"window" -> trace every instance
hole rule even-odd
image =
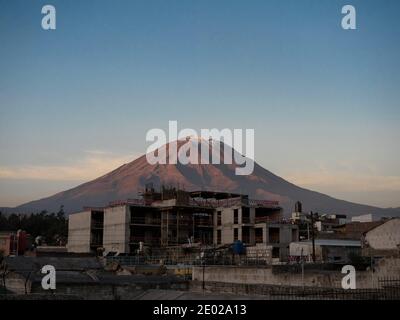
[[[238,228],[234,228],[234,241],[237,241],[238,239]]]
[[[217,244],[221,244],[221,230],[217,230]]]
[[[280,229],[278,228],[269,228],[269,243],[279,243],[280,241]]]
[[[250,228],[248,227],[242,227],[242,234],[241,239],[243,243],[248,244],[250,243]]]
[[[255,239],[256,243],[263,243],[263,229],[261,228],[256,228],[255,231]]]
[[[242,223],[250,223],[250,209],[247,207],[243,207],[242,210]]]
[[[234,224],[238,224],[238,209],[234,209]]]
[[[217,211],[217,224],[219,227],[222,223],[221,224],[222,220],[222,213],[221,211]]]
[[[280,251],[278,247],[274,247],[272,251],[272,258],[280,258]]]
[[[297,229],[292,229],[292,242],[298,241],[298,236]]]

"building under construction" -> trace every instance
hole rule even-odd
[[[152,188],[147,188],[140,199],[132,199],[110,203],[107,207],[95,208],[86,208],[81,212],[69,216],[68,251],[73,252],[92,252],[101,248],[106,253],[135,253],[139,246],[164,247],[182,245],[218,245],[231,244],[238,240],[247,245],[254,245],[258,243],[273,243],[278,251],[275,255],[279,255],[279,246],[283,243],[287,244],[298,239],[298,230],[296,225],[282,224],[282,209],[277,201],[269,201],[253,200],[245,195],[221,192],[201,191],[191,192],[163,187],[161,191],[156,191]]]

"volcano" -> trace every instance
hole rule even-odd
[[[123,200],[137,197],[147,184],[151,184],[156,188],[164,185],[177,187],[188,191],[203,190],[228,192],[246,194],[255,199],[277,200],[283,208],[286,216],[290,215],[293,210],[295,201],[302,201],[304,211],[310,210],[322,213],[329,213],[346,214],[350,216],[371,213],[383,216],[400,216],[400,208],[394,209],[385,209],[336,199],[324,194],[299,187],[270,172],[254,162],[254,169],[251,175],[235,175],[236,164],[190,164],[184,165],[180,163],[172,164],[149,164],[145,155],[144,155],[98,178],[73,188],[42,199],[30,202],[17,207],[12,211],[24,213],[45,210],[52,212],[58,211],[62,204],[66,213],[78,212],[85,206],[106,206],[110,201]],[[219,142],[222,163],[225,149],[230,147],[221,142]],[[178,151],[182,145],[187,142],[178,140]],[[168,143],[164,149],[169,150]]]

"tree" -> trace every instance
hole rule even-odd
[[[16,231],[20,229],[25,231],[30,234],[33,239],[41,235],[49,245],[54,245],[64,243],[67,236],[67,220],[65,216],[63,205],[57,213],[49,213],[46,211],[42,211],[38,213],[34,213],[27,215],[16,214],[14,213],[8,216],[0,215],[0,231]]]

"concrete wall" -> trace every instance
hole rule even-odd
[[[212,282],[259,284],[277,285],[296,286],[302,286],[303,283],[301,274],[286,273],[284,274],[273,274],[271,267],[249,267],[227,266],[220,267],[208,266],[205,269],[204,280]],[[340,287],[342,275],[338,272],[335,274],[322,273],[312,272],[314,273],[306,272],[304,279],[304,283],[306,286],[329,287]],[[192,280],[202,281],[203,276],[201,267],[193,267]]]
[[[235,242],[234,229],[238,229],[238,239],[244,242],[248,245],[255,245],[256,241],[255,234],[255,229],[260,227],[263,231],[263,244],[271,244],[269,241],[269,229],[274,227],[279,229],[279,242],[273,244],[274,247],[279,248],[279,260],[284,261],[288,260],[289,251],[289,244],[294,241],[298,241],[298,226],[290,224],[277,224],[259,223],[255,224],[255,208],[249,208],[249,214],[250,220],[243,223],[243,206],[233,206],[228,208],[217,208],[214,217],[214,227],[213,240],[214,244],[218,244],[218,229],[221,233],[221,244],[231,244]],[[243,233],[243,228],[248,228],[249,237],[245,240]],[[238,219],[237,223],[234,223],[234,210],[238,209]],[[221,224],[219,227],[217,221],[218,211],[221,211]],[[295,230],[294,234],[291,230]]]
[[[31,288],[29,280],[28,283],[25,278],[21,275],[13,272],[10,273],[9,272],[5,278],[5,283],[7,290],[13,293],[17,294],[21,294],[30,293]],[[0,284],[1,285],[3,285],[3,283]]]
[[[372,248],[376,250],[391,250],[400,249],[400,218],[395,218],[397,219],[392,219],[377,227],[371,230],[366,234],[365,239],[368,245]]]
[[[336,271],[314,270],[305,270],[304,277],[304,283],[301,272],[291,272],[273,273],[272,267],[250,266],[243,267],[241,266],[206,266],[204,274],[204,282],[214,282],[244,284],[258,284],[288,286],[303,286],[318,287],[324,287],[341,288],[341,282],[344,276],[340,270]],[[382,285],[378,280],[385,277],[400,278],[400,259],[395,258],[381,260],[374,272],[369,271],[356,271],[356,283],[357,289],[378,288]],[[202,267],[193,267],[192,279],[196,281],[203,281],[203,271]]]
[[[371,214],[364,214],[366,215],[355,216],[351,218],[351,221],[354,222],[369,222],[376,221],[378,220],[378,216]]]
[[[106,208],[104,212],[104,224],[103,245],[106,253],[112,251],[122,253],[129,253],[130,226],[130,212],[129,207],[124,205],[125,206],[112,207]]]
[[[294,256],[299,257],[303,256],[304,261],[311,261],[312,259],[312,243],[310,242],[293,242],[291,243],[290,244],[290,256]],[[316,261],[322,261],[323,259],[323,254],[322,247],[318,245],[315,245],[315,251]]]
[[[216,209],[214,219],[214,241],[213,239],[214,244],[217,244],[217,230],[221,230],[221,244],[230,244],[234,242],[234,234],[233,227],[239,227],[239,224],[234,225],[234,209],[238,209],[239,221],[241,220],[241,206],[236,206],[228,208],[222,207]],[[221,224],[219,227],[217,224],[217,212],[221,210]],[[239,240],[241,235],[239,230]]]
[[[10,248],[11,242],[10,235],[8,234],[3,234],[5,235],[0,235],[0,253],[4,256],[9,256],[10,252]]]
[[[85,253],[90,252],[90,237],[91,215],[91,211],[85,211],[78,213],[72,214],[69,216],[68,229],[68,242],[67,246],[68,252]]]
[[[250,246],[246,247],[246,257],[260,262],[264,262],[267,264],[272,264],[273,260],[272,259],[272,246],[267,245],[263,243],[259,243],[254,246]]]
[[[255,228],[262,228],[263,232],[263,243],[268,244],[275,248],[279,248],[279,257],[280,261],[287,261],[290,253],[289,247],[290,243],[298,241],[299,234],[297,225],[289,224],[277,224],[259,223],[255,225]],[[269,241],[271,229],[275,228],[279,229],[279,243],[272,243]]]
[[[214,231],[213,240],[214,244],[217,244],[217,230],[221,230],[221,244],[230,244],[234,243],[234,229],[238,229],[238,240],[244,241],[243,232],[243,227],[250,227],[249,234],[249,240],[248,244],[255,245],[254,219],[255,220],[255,208],[249,208],[249,215],[250,221],[243,223],[243,213],[242,206],[238,205],[227,208],[225,207],[217,208],[215,212],[214,219]],[[217,226],[217,214],[218,210],[222,212],[221,226]],[[238,211],[238,220],[235,224],[234,215],[234,211],[236,208]]]
[[[56,291],[49,291],[43,289],[40,282],[31,283],[31,281],[26,281],[24,277],[16,273],[9,273],[6,278],[6,288],[13,294],[25,295],[26,294],[45,294],[66,295],[70,295],[78,297],[82,299],[91,300],[105,300],[134,299],[143,294],[145,290],[153,289],[188,290],[188,285],[187,281],[154,281],[133,283],[129,284],[109,283],[79,283],[75,282],[67,283],[56,283]],[[116,275],[116,280],[119,278]],[[2,284],[1,282],[0,289]]]

